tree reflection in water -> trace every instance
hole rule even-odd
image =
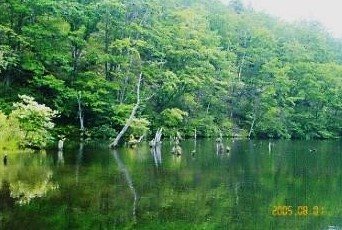
[[[132,193],[134,198],[132,210],[133,219],[136,220],[136,210],[137,198],[138,196],[133,184],[132,179],[127,169],[121,160],[116,150],[112,150],[113,155],[116,162],[120,170],[124,175],[127,183]]]
[[[79,169],[81,165],[83,156],[84,144],[82,141],[79,145],[79,148],[76,159],[76,184],[78,184],[79,180]]]
[[[8,180],[4,179],[2,179],[2,181],[0,189],[0,213],[4,211],[13,207],[14,207],[15,201],[11,196],[10,184]]]
[[[58,150],[58,157],[57,164],[60,165],[64,165],[64,161],[63,150]]]
[[[156,167],[159,167],[157,166],[161,165],[162,161],[161,152],[161,147],[160,143],[157,143],[155,146],[151,147],[151,152],[153,156]]]
[[[42,167],[42,165],[46,160],[46,152],[32,153],[23,153],[11,153],[11,164],[5,168],[1,168],[0,173],[0,179],[2,180],[1,191],[1,199],[6,199],[8,192],[13,200],[20,205],[27,204],[33,199],[37,197],[44,197],[48,191],[57,189],[58,185],[52,182],[52,178],[53,172],[49,167]],[[7,205],[9,202],[1,200],[2,205]]]

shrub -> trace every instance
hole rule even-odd
[[[20,130],[18,121],[15,119],[9,119],[5,114],[0,111],[0,149],[4,149],[11,150],[17,149],[19,147],[18,145],[24,138],[24,133]]]
[[[24,137],[22,142],[19,144],[22,146],[41,149],[46,147],[47,143],[52,139],[51,131],[54,126],[52,119],[57,115],[57,111],[55,111],[48,107],[43,104],[39,104],[31,97],[24,95],[19,95],[19,98],[23,101],[14,103],[14,109],[10,115],[9,114],[9,119],[13,119],[18,121],[19,127],[24,133]]]

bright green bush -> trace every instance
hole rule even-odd
[[[19,95],[21,102],[14,103],[14,109],[10,115],[8,119],[13,120],[14,123],[18,123],[20,129],[24,134],[24,139],[20,142],[20,146],[27,147],[36,148],[40,149],[46,147],[47,143],[52,139],[51,131],[54,126],[52,119],[57,115],[57,111],[55,111],[48,107],[43,104],[39,104],[31,97],[24,95]]]
[[[182,122],[184,118],[188,116],[188,113],[177,108],[168,108],[164,110],[161,113],[163,119],[163,123],[168,127],[176,127]]]
[[[130,125],[131,133],[136,136],[139,136],[148,134],[150,123],[148,119],[144,118],[134,118],[131,124]]]
[[[24,139],[24,133],[20,130],[18,121],[15,119],[9,118],[4,114],[0,111],[0,149],[2,149],[13,150],[18,148],[18,143]]]

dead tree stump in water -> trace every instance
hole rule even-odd
[[[156,145],[161,143],[162,129],[161,127],[160,129],[158,129],[156,133],[154,138],[149,142],[150,147],[155,147]]]

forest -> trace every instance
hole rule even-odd
[[[40,137],[56,138],[60,136],[75,138],[81,135],[90,140],[102,139],[109,140],[117,136],[134,109],[134,117],[125,135],[153,135],[161,126],[165,136],[173,135],[177,130],[187,137],[193,136],[195,130],[198,137],[210,137],[219,135],[258,138],[301,139],[318,139],[339,138],[342,133],[342,40],[334,37],[320,24],[314,21],[286,22],[245,6],[238,0],[234,0],[227,4],[214,0],[177,0],[171,1],[147,0],[1,0],[0,5],[0,97],[0,136],[14,137],[8,130],[20,132],[27,139],[31,132],[39,133]],[[28,145],[35,141],[40,145],[47,144],[32,134]],[[39,109],[31,110],[32,106]]]

